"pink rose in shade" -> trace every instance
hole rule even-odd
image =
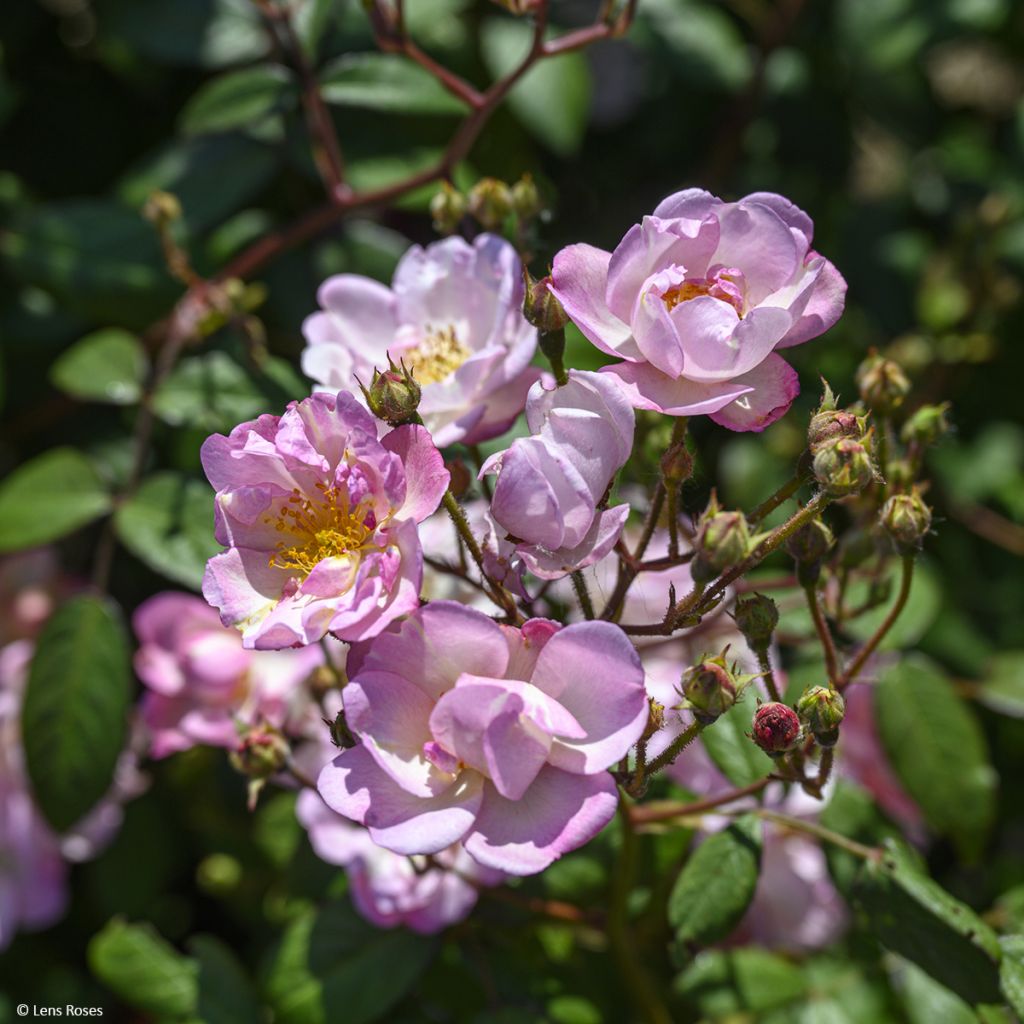
[[[340,274],[325,281],[318,293],[321,310],[307,318],[303,328],[307,341],[302,367],[310,377],[330,390],[357,390],[356,377],[368,384],[374,368],[403,360],[423,388],[419,412],[438,446],[443,447],[458,441],[474,444],[504,433],[522,410],[529,387],[541,372],[530,366],[538,336],[522,315],[524,292],[521,263],[514,247],[498,236],[483,233],[471,244],[455,236],[422,248],[414,245],[399,262],[390,288],[362,276]]]
[[[141,715],[151,735],[151,756],[158,758],[202,744],[234,749],[238,741],[240,727],[263,721],[291,733],[302,732],[313,709],[304,681],[325,660],[319,645],[292,651],[252,651],[244,649],[238,631],[222,626],[218,614],[201,599],[184,593],[165,592],[148,599],[137,610],[132,621],[140,646],[135,657],[135,671],[148,690],[141,701]]]
[[[340,754],[319,773],[318,789],[329,807],[367,827],[374,842],[399,854],[437,854],[459,841],[479,864],[517,875],[533,874],[595,836],[615,814],[617,789],[609,770],[639,738],[648,717],[640,660],[623,632],[608,622],[588,622],[562,628],[547,620],[532,619],[520,629],[500,627],[485,615],[449,601],[427,605],[373,642],[344,692],[347,722],[361,744]]]
[[[554,259],[552,289],[573,321],[596,347],[625,361],[606,369],[628,384],[634,406],[675,415],[706,415],[733,431],[761,430],[786,412],[800,388],[795,371],[775,352],[815,338],[834,324],[842,312],[847,284],[832,264],[812,250],[813,223],[805,213],[782,196],[759,192],[729,204],[697,188],[671,195],[626,234],[612,254],[581,243],[564,248]]]
[[[480,887],[499,885],[505,878],[504,873],[482,866],[469,856],[461,845],[453,845],[429,858],[401,856],[376,844],[367,830],[331,810],[316,792],[305,790],[299,794],[296,810],[299,821],[307,831],[313,849],[323,861],[345,867],[349,882],[349,891],[358,913],[379,928],[389,928],[404,925],[419,933],[433,934],[466,918],[476,904]]]
[[[635,416],[620,382],[609,375],[573,370],[563,387],[548,387],[538,381],[527,399],[526,413],[531,436],[515,440],[511,447],[488,458],[480,474],[497,474],[490,515],[512,540],[527,569],[540,578],[554,579],[599,560],[612,549],[630,512],[627,503],[607,509],[601,507],[612,479],[631,454]]]
[[[222,623],[240,628],[245,648],[277,649],[314,643],[330,632],[345,641],[366,640],[418,606],[423,561],[416,525],[436,509],[450,479],[440,455],[423,426],[402,426],[378,440],[376,422],[351,394],[318,394],[289,406],[283,417],[265,416],[235,428],[229,436],[213,435],[202,445],[202,461],[208,478],[216,490],[215,536],[228,549],[209,561],[202,589],[208,602],[220,610]]]

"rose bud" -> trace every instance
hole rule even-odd
[[[264,780],[280,771],[286,765],[290,750],[288,741],[280,731],[266,723],[245,730],[239,740],[239,745],[229,756],[232,766],[240,773],[250,778]]]
[[[551,278],[547,276],[540,279],[533,278],[524,266],[523,273],[525,296],[523,308],[523,315],[530,324],[538,328],[542,335],[563,330],[569,319],[561,303],[549,289]]]
[[[856,373],[856,380],[862,401],[873,411],[882,415],[890,415],[902,404],[911,387],[910,382],[898,364],[873,352],[861,364]]]
[[[740,511],[722,511],[713,493],[710,502],[701,519],[697,536],[694,543],[696,555],[691,565],[692,578],[698,582],[707,582],[743,560],[749,552],[751,543],[749,529],[746,519]]]
[[[757,593],[741,598],[737,601],[733,613],[734,621],[749,645],[755,651],[766,648],[779,621],[779,613],[776,603],[769,597]]]
[[[916,410],[904,423],[901,432],[901,438],[905,444],[915,443],[924,446],[933,444],[950,431],[950,424],[947,416],[950,406],[949,401],[938,405],[925,405]]]
[[[793,749],[798,745],[802,731],[800,720],[796,712],[788,706],[779,702],[770,702],[760,706],[755,713],[752,724],[752,739],[766,753],[773,757],[777,757]]]
[[[814,736],[818,744],[823,747],[835,746],[839,733],[839,726],[845,714],[845,702],[841,694],[833,688],[819,685],[810,687],[803,692],[796,706],[798,716]]]
[[[825,443],[836,439],[845,437],[859,440],[865,433],[865,418],[847,410],[838,409],[831,389],[826,382],[822,401],[817,411],[812,415],[807,434],[808,445],[812,452]]]
[[[826,556],[834,542],[834,537],[830,528],[821,519],[816,519],[806,524],[793,534],[786,542],[786,548],[790,555],[799,563],[818,563]]]
[[[863,443],[847,438],[841,438],[821,445],[813,458],[813,471],[818,482],[834,496],[844,496],[860,492],[877,477],[870,455]]]
[[[908,494],[897,494],[889,498],[883,506],[879,522],[901,553],[908,553],[920,549],[924,536],[929,532],[932,521],[932,512],[916,489]]]
[[[707,657],[684,673],[681,683],[681,688],[685,701],[683,706],[693,711],[694,716],[700,724],[709,725],[733,706],[742,690],[751,677],[739,678],[728,668],[724,654],[716,657]]]
[[[660,466],[664,480],[668,485],[678,487],[692,476],[694,464],[694,460],[685,443],[678,443],[667,450],[660,460]]]
[[[539,191],[531,175],[525,174],[511,187],[511,199],[513,209],[517,217],[523,220],[528,220],[536,216],[543,207]]]
[[[403,363],[399,369],[389,358],[389,369],[382,372],[375,368],[369,389],[360,385],[370,411],[377,417],[393,426],[397,426],[410,422],[415,416],[420,402],[421,390],[413,375]]]
[[[469,194],[468,208],[471,215],[487,230],[494,230],[501,225],[512,210],[513,199],[512,194],[507,184],[495,178],[483,178],[474,185]]]
[[[464,195],[447,182],[442,182],[440,190],[432,197],[430,204],[430,211],[434,228],[439,234],[448,235],[453,234],[467,211],[467,201]]]

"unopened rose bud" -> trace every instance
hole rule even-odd
[[[945,402],[939,405],[925,405],[916,410],[904,423],[901,432],[901,437],[904,443],[909,444],[914,443],[924,446],[933,444],[946,434],[951,429],[947,414],[951,403]]]
[[[856,378],[861,398],[870,410],[884,416],[890,415],[901,405],[911,389],[910,383],[902,369],[898,364],[875,353],[868,356],[861,364],[856,373]]]
[[[823,747],[833,747],[837,741],[839,733],[839,726],[845,714],[845,702],[841,694],[833,688],[819,685],[810,687],[804,691],[797,703],[797,714],[813,735],[818,744]]]
[[[469,192],[468,208],[473,217],[486,229],[493,230],[501,226],[512,209],[512,194],[507,184],[495,178],[483,178]]]
[[[511,194],[512,206],[516,216],[522,220],[529,220],[535,217],[542,209],[542,203],[539,191],[530,174],[524,174],[511,188]]]
[[[697,553],[691,564],[691,574],[696,582],[706,582],[742,561],[749,553],[751,541],[749,527],[742,512],[721,510],[714,494],[700,521],[698,532],[694,545]]]
[[[551,277],[547,276],[540,279],[533,278],[524,266],[523,273],[525,289],[523,312],[524,316],[529,323],[538,328],[542,335],[562,331],[568,322],[569,318],[557,297],[550,291]],[[564,338],[562,342],[564,349]]]
[[[158,226],[163,226],[180,219],[182,215],[182,209],[179,199],[174,194],[160,190],[154,190],[149,195],[143,207],[143,216],[152,223]]]
[[[684,673],[681,684],[686,707],[692,710],[697,721],[705,725],[711,724],[734,705],[742,688],[734,673],[727,666],[724,656],[708,657]]]
[[[287,762],[290,751],[288,741],[279,730],[265,723],[248,729],[240,737],[238,746],[229,756],[232,765],[237,771],[251,779],[265,780],[283,769]]]
[[[743,635],[751,649],[756,651],[766,649],[779,622],[779,612],[776,603],[768,596],[755,593],[737,600],[733,613],[737,627]]]
[[[807,434],[808,445],[812,452],[825,443],[836,439],[845,437],[859,440],[864,435],[866,427],[865,418],[847,410],[837,408],[835,398],[829,386],[825,383],[822,401],[817,411],[812,415]]]
[[[658,731],[664,726],[665,716],[665,710],[664,705],[650,697],[649,699],[649,714],[647,723],[641,736],[641,740],[647,741]]]
[[[443,182],[439,191],[431,198],[430,211],[434,228],[439,234],[450,235],[456,231],[467,210],[467,201],[464,195],[453,187],[447,182]]]
[[[891,459],[887,464],[885,481],[890,492],[901,492],[910,490],[915,478],[915,469],[907,459]]]
[[[912,552],[920,548],[924,538],[930,530],[932,521],[932,511],[915,489],[910,493],[893,495],[885,502],[880,515],[880,524],[902,554]]]
[[[786,542],[786,548],[789,554],[799,563],[816,563],[821,561],[828,553],[834,542],[834,537],[831,529],[821,519],[814,519],[795,532]]]
[[[694,465],[694,460],[685,443],[678,443],[667,450],[659,461],[662,475],[667,485],[678,487],[692,476]]]
[[[391,425],[396,426],[408,423],[416,415],[421,395],[421,389],[411,373],[404,365],[397,367],[389,360],[389,369],[384,371],[374,370],[369,389],[360,385],[370,410],[378,418]]]
[[[770,702],[760,706],[755,713],[752,724],[752,739],[766,753],[773,757],[777,757],[795,748],[799,743],[802,732],[800,720],[796,712],[788,706],[779,702]]]
[[[871,483],[876,477],[874,466],[866,447],[858,441],[848,438],[841,438],[820,446],[813,459],[813,472],[819,483],[831,494],[838,497],[858,493]]]

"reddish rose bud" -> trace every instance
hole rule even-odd
[[[795,748],[799,742],[802,730],[800,720],[796,712],[788,706],[779,702],[770,702],[760,706],[755,713],[752,725],[752,739],[763,751],[771,756],[776,757]]]
[[[813,462],[813,471],[818,482],[834,496],[844,496],[860,492],[877,477],[868,449],[859,441],[847,437],[821,444],[815,454]]]
[[[850,438],[858,440],[864,435],[866,428],[865,417],[837,407],[835,398],[828,384],[824,382],[824,391],[821,404],[810,420],[807,437],[808,445],[813,453],[821,445],[840,438]]]

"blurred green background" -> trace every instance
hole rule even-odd
[[[760,437],[731,435],[706,423],[695,424],[702,473],[687,501],[697,509],[714,481],[729,503],[754,504],[789,474],[822,374],[850,401],[855,367],[873,345],[900,361],[915,382],[915,402],[951,400],[956,430],[929,456],[938,526],[926,552],[927,593],[906,638],[939,661],[978,707],[1002,786],[982,857],[962,864],[943,841],[931,850],[931,869],[947,886],[981,910],[1024,879],[1023,723],[985,709],[986,687],[1000,686],[1004,706],[1024,715],[1024,347],[1024,6],[1009,0],[642,0],[629,35],[547,63],[526,78],[492,119],[455,179],[535,177],[549,210],[535,238],[535,273],[566,243],[582,240],[608,248],[667,192],[696,185],[732,199],[754,190],[780,191],[812,214],[819,248],[850,282],[846,314],[830,335],[791,352],[805,388],[793,413]],[[245,0],[8,0],[0,6],[0,473],[61,443],[82,446],[103,478],[118,485],[131,463],[132,395],[143,369],[129,356],[104,404],[88,402],[90,367],[57,360],[72,344],[95,330],[120,329],[143,337],[181,294],[139,209],[154,187],[175,193],[184,209],[177,237],[200,274],[212,274],[251,241],[324,202],[297,99],[256,9]],[[306,847],[285,796],[269,801],[252,824],[241,809],[240,785],[215,753],[198,751],[161,767],[109,855],[77,873],[71,918],[54,932],[21,940],[0,961],[0,987],[56,1002],[102,1000],[84,966],[84,944],[112,912],[147,918],[172,940],[203,930],[216,933],[253,965],[299,901],[323,895],[335,876]],[[259,270],[270,371],[252,372],[243,338],[226,329],[185,359],[154,403],[158,417],[150,468],[196,476],[201,439],[302,393],[300,321],[315,308],[315,287],[328,274],[350,270],[386,280],[408,243],[432,241],[428,187],[391,208],[362,211]],[[380,187],[435,159],[457,124],[458,107],[431,82],[400,77],[392,90],[358,74],[373,41],[362,5],[344,0],[296,0],[298,36],[321,79],[357,189]],[[485,0],[407,0],[410,32],[424,49],[481,86],[508,68],[525,46],[529,26]],[[488,983],[527,996],[564,1024],[620,1019],[585,1003],[602,987],[586,949],[569,951],[556,929],[542,935],[543,949],[519,947],[510,975]],[[112,593],[128,609],[169,582],[194,583],[212,543],[204,533],[206,485],[196,484],[197,525],[168,565],[120,548],[114,558]],[[393,1019],[517,1021],[531,1017],[472,1017],[481,994],[470,985],[463,1010],[445,1004],[465,975],[456,947],[448,947],[420,998]],[[889,995],[835,1002],[835,1020],[960,1020],[916,1015]],[[87,577],[100,527],[90,527],[60,545],[66,569]],[[555,0],[551,21],[562,29],[590,23],[597,4]],[[586,891],[587,882],[554,870],[540,884],[553,894]],[[585,366],[595,355],[577,336],[570,361]],[[224,85],[224,76],[248,67],[252,77]]]

